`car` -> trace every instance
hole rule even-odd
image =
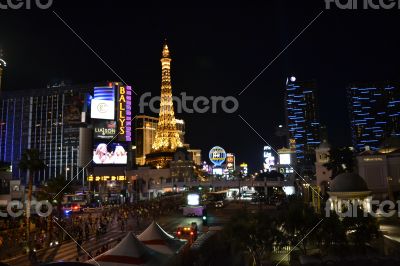
[[[177,229],[176,234],[178,238],[183,239],[187,239],[191,241],[193,241],[197,239],[198,233],[198,229],[197,224],[196,222],[192,222],[190,225],[184,226],[179,226]]]
[[[214,208],[222,208],[224,205],[223,201],[216,201],[214,206],[216,207]]]
[[[75,203],[69,204],[71,203],[68,203],[63,205],[62,209],[65,214],[68,214],[72,212],[80,212],[81,210],[81,208],[79,204]]]

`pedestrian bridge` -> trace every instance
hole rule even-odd
[[[188,187],[209,187],[225,189],[230,188],[235,188],[247,186],[248,187],[281,187],[285,186],[284,181],[280,180],[268,180],[264,181],[248,180],[214,180],[212,181],[208,181],[204,182],[194,181],[171,182],[167,182],[160,184],[149,184],[149,189],[157,189],[161,190],[167,188],[171,188],[175,187],[179,188]]]

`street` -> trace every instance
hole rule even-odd
[[[150,220],[141,221],[138,227],[136,220],[130,216],[125,231],[121,231],[119,226],[116,222],[112,224],[108,232],[96,238],[95,236],[91,237],[88,241],[84,241],[82,245],[83,250],[80,256],[78,256],[76,243],[72,240],[66,241],[57,246],[38,251],[37,256],[38,261],[42,262],[61,261],[76,261],[77,257],[81,261],[86,261],[89,257],[87,253],[94,257],[103,250],[112,248],[114,246],[125,236],[127,231],[132,231],[137,235],[141,233],[151,222]],[[178,226],[190,225],[193,222],[197,222],[199,234],[200,236],[204,230],[201,217],[185,217],[178,213],[172,213],[156,219],[157,221],[164,230],[173,236],[176,236],[176,230]],[[208,213],[208,225],[213,226],[222,225],[228,221],[230,216],[242,205],[233,203],[219,209],[210,209]],[[28,255],[23,255],[4,262],[13,266],[30,265]],[[78,214],[85,217],[88,214]],[[93,217],[99,213],[92,213]]]

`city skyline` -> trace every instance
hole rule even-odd
[[[374,82],[397,79],[398,55],[395,51],[396,41],[386,26],[379,32],[374,32],[375,39],[366,33],[376,17],[380,19],[376,23],[383,26],[395,23],[398,18],[388,10],[385,18],[369,11],[358,12],[356,20],[350,11],[327,10],[256,80],[242,94],[238,95],[265,66],[318,15],[322,4],[311,3],[290,5],[283,0],[262,6],[246,6],[242,9],[234,3],[227,9],[231,12],[220,13],[227,8],[220,5],[208,13],[207,19],[202,18],[203,9],[192,8],[162,11],[161,6],[153,12],[145,7],[129,8],[123,5],[115,6],[121,13],[121,19],[106,22],[97,21],[86,5],[73,14],[67,5],[56,3],[54,9],[120,76],[140,94],[149,91],[154,95],[159,95],[160,78],[159,71],[159,51],[164,38],[168,39],[174,60],[172,68],[174,96],[184,92],[195,96],[232,95],[239,99],[239,110],[233,114],[175,114],[186,121],[186,138],[189,143],[206,151],[215,145],[219,145],[236,154],[239,161],[247,161],[252,169],[261,169],[263,141],[239,118],[238,113],[245,119],[276,149],[280,148],[282,142],[273,134],[277,125],[285,123],[283,99],[286,77],[294,75],[300,80],[316,79],[321,114],[320,122],[327,125],[329,141],[335,145],[351,145],[350,123],[347,108],[346,90],[349,84],[359,81]],[[22,12],[2,15],[7,23],[0,23],[3,34],[0,44],[3,49],[8,65],[3,74],[3,90],[34,88],[43,88],[52,81],[69,80],[72,85],[76,84],[118,79],[53,13],[32,11],[22,18]],[[106,40],[121,34],[127,30],[131,31],[124,42],[108,45]],[[209,126],[210,137],[206,140],[197,134],[205,124]],[[38,62],[43,66],[40,72],[25,63]],[[279,16],[269,11],[273,7],[285,12],[285,16]],[[35,37],[50,41],[40,46],[34,43]],[[238,142],[236,136],[246,136],[246,143]],[[99,12],[106,10],[106,6],[98,5],[94,8]],[[25,35],[24,44],[18,42],[18,35]],[[214,22],[219,22],[224,18],[217,28],[213,28]],[[133,20],[128,20],[124,14],[131,14]],[[65,42],[71,49],[61,49]],[[336,117],[329,116],[334,108]],[[21,27],[21,21],[26,22],[27,27]],[[252,19],[253,15],[259,17],[258,21]],[[133,101],[137,105],[138,96]],[[343,48],[344,38],[347,44]]]

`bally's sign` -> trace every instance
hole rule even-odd
[[[132,99],[132,93],[131,86],[119,86],[118,91],[118,133],[119,131],[118,139],[121,141],[131,141],[132,129],[132,115],[131,111]]]

